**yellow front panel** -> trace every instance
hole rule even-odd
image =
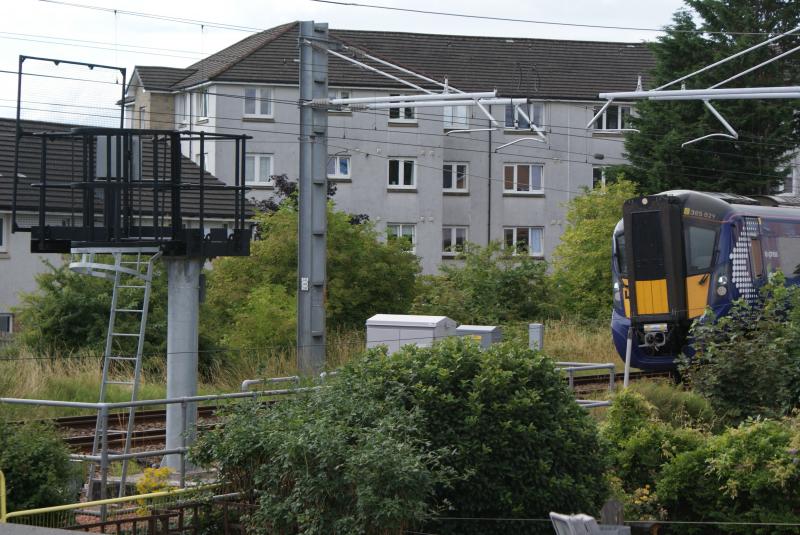
[[[625,317],[630,318],[631,315],[630,310],[630,292],[628,284],[628,279],[622,279],[622,296],[624,307]]]
[[[669,308],[667,293],[667,284],[666,279],[658,279],[660,280],[642,281],[636,281],[636,294],[638,315],[646,314],[648,315],[655,314],[668,314]]]
[[[689,318],[695,318],[701,315],[704,311],[707,304],[710,274],[700,274],[686,277],[686,288],[688,315]]]

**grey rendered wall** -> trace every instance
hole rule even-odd
[[[420,256],[424,273],[435,273],[441,263],[454,261],[441,256],[441,226],[468,226],[468,241],[484,245],[490,240],[502,240],[505,226],[536,226],[544,228],[544,257],[549,259],[565,227],[565,204],[585,187],[592,187],[592,165],[622,164],[623,138],[620,134],[594,132],[585,128],[596,102],[553,101],[545,103],[546,143],[527,141],[493,152],[499,145],[532,135],[501,129],[495,131],[447,134],[442,120],[443,108],[420,108],[416,123],[405,125],[391,124],[386,111],[329,114],[329,154],[350,154],[352,179],[336,181],[337,192],[333,199],[338,209],[351,213],[367,214],[380,233],[384,233],[387,222],[416,224],[416,254]],[[273,117],[269,119],[243,119],[244,85],[220,84],[209,87],[209,92],[227,96],[212,96],[209,100],[209,120],[193,128],[253,135],[246,152],[273,154],[273,174],[287,174],[292,181],[297,179],[299,157],[297,91],[294,87],[273,86]],[[545,193],[541,195],[505,193],[503,189],[503,166],[512,163],[542,163]],[[399,192],[388,190],[388,162],[389,157],[415,158],[417,165],[417,186],[415,190]],[[466,162],[469,166],[469,193],[442,192],[442,163]],[[209,150],[208,169],[229,183],[234,164],[232,150],[220,144]],[[490,124],[476,107],[470,110],[470,128],[485,128]],[[385,95],[393,91],[350,89],[353,97]],[[261,187],[250,191],[249,196],[261,200],[274,194],[271,188]],[[491,113],[503,126],[505,110],[503,106],[492,106]],[[198,149],[195,142],[190,154],[195,158]]]
[[[30,252],[30,233],[10,233],[11,220],[10,213],[0,213],[0,217],[5,218],[4,227],[6,233],[5,238],[8,244],[8,251],[0,254],[0,313],[10,313],[12,307],[19,305],[19,293],[24,292],[30,292],[36,289],[35,275],[48,270],[43,260],[47,260],[56,265],[61,264],[61,256],[53,254],[46,255],[34,254]]]

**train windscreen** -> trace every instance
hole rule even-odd
[[[687,274],[691,275],[707,271],[711,268],[714,256],[718,227],[714,227],[705,225],[700,225],[684,220],[683,224],[684,228],[684,243]]]

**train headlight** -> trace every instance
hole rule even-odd
[[[619,282],[615,281],[613,285],[613,298],[615,302],[620,303],[621,301],[620,285]]]
[[[721,285],[716,288],[716,293],[721,297],[725,296],[727,294],[727,290],[726,286],[722,285]],[[723,278],[722,276],[721,279]]]
[[[717,281],[718,285],[723,286],[725,286],[726,285],[728,281],[727,276],[723,275],[720,275]],[[723,293],[719,295],[726,295]]]

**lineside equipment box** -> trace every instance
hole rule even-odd
[[[367,330],[367,348],[387,345],[389,354],[396,352],[404,345],[411,344],[423,347],[430,347],[434,341],[456,335],[456,322],[445,316],[401,315],[390,314],[377,314],[367,320],[366,324]]]
[[[456,328],[456,336],[463,336],[472,337],[479,341],[481,347],[485,349],[494,343],[502,342],[502,328],[499,326],[473,325],[462,325]]]

